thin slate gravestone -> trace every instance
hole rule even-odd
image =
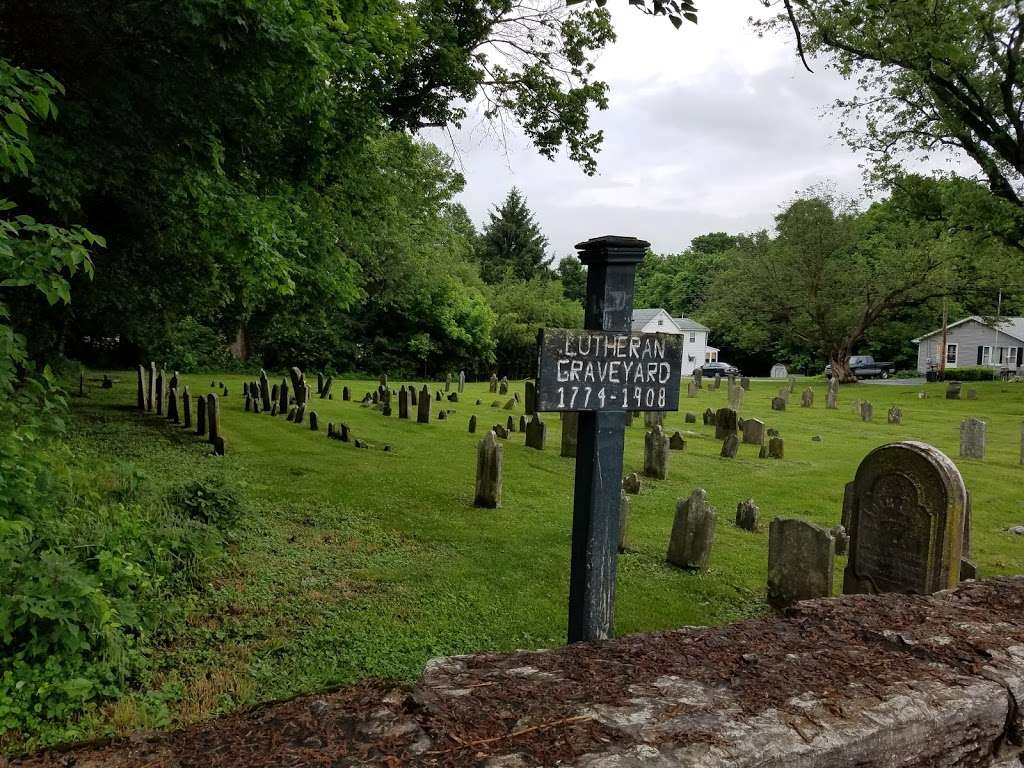
[[[738,528],[753,532],[758,532],[759,510],[753,498],[749,498],[737,504],[735,524]]]
[[[508,416],[506,424],[506,429],[509,433],[513,433],[516,431],[515,428],[514,418],[512,416]]]
[[[533,416],[536,412],[536,382],[528,379],[524,383],[525,392],[524,401],[524,408],[526,416]]]
[[[835,553],[834,539],[827,530],[811,523],[793,518],[774,518],[769,525],[768,582],[768,603],[777,610],[781,611],[799,601],[831,596]]]
[[[156,411],[157,415],[163,415],[163,399],[164,395],[163,388],[163,371],[162,369],[157,373],[156,384]]]
[[[398,397],[398,415],[399,419],[409,419],[409,391],[404,387],[399,390]]]
[[[981,460],[985,459],[987,423],[983,421],[972,417],[963,421],[960,426],[960,456],[964,458],[971,458]]]
[[[261,401],[262,410],[269,411],[271,407],[271,391],[267,375],[265,371],[261,369],[259,379],[259,393]]]
[[[191,410],[191,396],[188,387],[185,386],[181,397],[182,405],[182,426],[187,429],[192,427]]]
[[[143,366],[140,364],[137,368],[137,408],[141,411],[146,411],[145,385],[144,380],[145,375]]]
[[[860,413],[862,421],[867,422],[871,422],[873,419],[873,405],[868,401],[862,401],[860,408]]]
[[[541,419],[540,414],[536,414],[526,423],[525,434],[525,446],[539,450],[544,450],[546,439],[546,426]]]
[[[671,564],[685,569],[706,570],[708,566],[711,548],[713,543],[716,514],[714,507],[709,504],[705,490],[699,488],[694,490],[688,498],[679,500],[677,504],[666,560]]]
[[[303,403],[297,406],[296,412],[293,421],[297,424],[304,423],[305,418],[306,406],[305,401]]]
[[[445,380],[445,391],[446,393],[451,391],[452,377],[451,372],[447,372]]]
[[[743,432],[743,444],[761,445],[764,441],[764,422],[755,418],[749,418],[744,420],[742,434]]]
[[[333,377],[329,376],[324,382],[321,389],[320,396],[321,399],[330,399],[332,390],[333,382]]]
[[[212,393],[207,395],[206,412],[206,416],[208,424],[208,442],[216,445],[216,441],[219,436],[219,402],[216,394]]]
[[[318,416],[315,411],[311,411],[309,415],[309,423],[311,431],[318,431]]]
[[[478,444],[477,455],[477,463],[474,505],[478,507],[489,508],[496,508],[500,506],[502,491],[503,447],[498,441],[494,432],[490,430]]]
[[[527,426],[527,420],[525,415],[521,415],[519,421],[519,426],[518,428],[521,433],[525,433]]]
[[[156,364],[151,362],[148,370],[147,383],[146,408],[147,411],[152,412],[154,408],[155,402],[156,370]]]
[[[724,441],[720,452],[720,456],[726,458],[735,458],[738,452],[739,444],[739,440],[735,433],[726,437]]]
[[[347,402],[351,400],[351,392],[350,388],[346,385],[347,386],[343,386],[342,393],[342,400]]]
[[[412,385],[408,385],[407,390],[408,388],[410,399],[410,406],[418,406],[418,394],[416,388]],[[424,385],[424,389],[426,388]]]
[[[430,416],[431,400],[429,390],[425,383],[418,397],[417,412],[417,422],[423,424],[428,424],[430,421]]]
[[[462,394],[464,391],[466,380],[465,370],[460,370],[458,381],[458,393]]]
[[[201,395],[197,397],[197,413],[195,434],[198,436],[204,436],[206,433],[206,398]]]
[[[838,379],[833,377],[833,378],[829,380],[828,389],[826,395],[826,409],[834,410],[838,408]]]
[[[737,414],[735,410],[729,407],[719,408],[715,415],[715,425],[716,429],[715,436],[717,440],[724,440],[728,435],[737,433]]]
[[[644,476],[662,480],[667,479],[667,469],[669,449],[669,440],[659,423],[645,435]]]
[[[317,373],[317,387],[316,392],[318,395],[322,394],[324,385],[324,378],[322,373]]]
[[[561,438],[560,455],[563,457],[575,458],[577,454],[577,443],[578,423],[579,417],[578,412],[561,412]]]
[[[472,415],[469,420],[468,428],[468,432],[472,434],[476,432],[477,424],[477,415]]]
[[[278,409],[278,413],[283,415],[288,413],[289,399],[289,388],[286,381],[282,380],[279,392]]]
[[[854,480],[847,485],[844,495],[843,523],[850,535],[849,557],[844,576],[843,592],[847,594],[897,592],[923,595],[954,587],[958,583],[963,549],[963,530],[967,493],[960,472],[950,459],[933,446],[914,441],[886,444],[871,451],[860,464]]]
[[[168,401],[167,416],[168,420],[177,425],[180,421],[178,409],[178,397],[176,388],[173,387],[168,390]]]
[[[721,383],[721,374],[716,373],[714,377],[713,382],[711,389],[714,390],[719,390]]]

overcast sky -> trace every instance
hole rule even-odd
[[[699,26],[687,23],[678,31],[664,18],[651,18],[618,2],[611,3],[618,40],[599,56],[597,74],[610,84],[609,109],[593,114],[593,124],[605,132],[597,176],[588,177],[566,157],[552,162],[540,157],[524,137],[515,134],[505,146],[474,120],[455,134],[455,149],[468,183],[460,198],[477,225],[483,225],[488,210],[515,185],[522,189],[558,258],[573,252],[574,243],[601,234],[635,235],[651,241],[656,252],[683,250],[693,236],[711,231],[747,232],[771,226],[772,218],[782,204],[810,185],[829,180],[848,195],[861,193],[860,159],[835,137],[836,121],[826,108],[835,98],[852,94],[853,86],[819,65],[811,75],[800,66],[791,43],[778,37],[759,39],[746,20],[765,11],[757,0],[719,0],[700,4]],[[452,152],[452,143],[434,136],[441,146]]]

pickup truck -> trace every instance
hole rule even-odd
[[[876,362],[872,356],[860,355],[849,357],[849,366],[853,374],[858,378],[872,378],[876,377],[886,379],[893,372],[895,367],[893,363],[889,362]],[[830,364],[825,367],[825,377],[831,379],[831,366]]]

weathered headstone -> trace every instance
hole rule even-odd
[[[510,433],[515,433],[515,424],[513,416],[508,416],[506,423],[506,430]]]
[[[398,397],[398,415],[399,419],[409,419],[409,391],[404,387],[399,390]]]
[[[182,426],[187,429],[192,427],[191,408],[191,396],[187,385],[183,390],[181,398],[182,410]]]
[[[503,425],[499,424],[493,425],[491,430],[498,438],[503,439],[508,439],[509,435],[508,431]]]
[[[503,458],[503,446],[498,442],[495,433],[490,430],[478,444],[477,457],[476,481],[474,505],[478,507],[489,508],[497,508],[501,505]]]
[[[761,445],[764,441],[764,422],[755,418],[749,418],[744,420],[743,427],[743,444]]]
[[[769,439],[767,447],[767,457],[774,459],[784,459],[784,442],[782,437],[773,437]]]
[[[664,413],[656,411],[648,411],[644,413],[644,423],[645,427],[650,428],[657,426],[663,426],[664,422]]]
[[[631,504],[629,498],[625,492],[620,491],[619,510],[618,537],[618,553],[625,553],[629,547],[629,541],[628,532],[631,513]]]
[[[625,477],[622,482],[622,489],[625,493],[635,495],[640,493],[641,485],[641,480],[639,474],[634,472]]]
[[[514,410],[517,404],[516,398],[510,398],[503,406],[503,410]]]
[[[437,418],[439,421],[442,420],[446,420],[447,418],[447,413],[445,409],[440,409],[438,412]]]
[[[324,378],[322,373],[317,373],[317,387],[316,392],[318,395],[322,394],[324,385]]]
[[[849,544],[849,536],[842,524],[839,524],[828,530],[835,543],[835,554],[838,556],[847,555]]]
[[[987,425],[984,421],[972,417],[963,421],[960,426],[960,457],[978,459],[985,459]]]
[[[715,415],[715,425],[716,429],[715,436],[717,440],[724,440],[726,436],[737,433],[737,414],[735,410],[729,407],[719,408]]]
[[[814,397],[814,392],[811,387],[807,387],[802,393],[801,398],[801,407],[805,408],[809,408],[813,407]]]
[[[175,387],[171,387],[168,391],[168,400],[167,417],[169,421],[177,425],[180,421],[178,409],[178,399],[177,390]]]
[[[794,518],[774,518],[769,526],[768,587],[768,603],[777,610],[781,611],[799,601],[831,596],[835,553],[834,539],[826,529],[808,522]]]
[[[331,398],[333,383],[333,377],[328,376],[324,382],[321,391],[320,395],[321,399],[329,399]]]
[[[145,375],[143,366],[141,364],[137,366],[137,409],[144,412],[146,409],[145,382],[144,381]]]
[[[296,412],[293,420],[295,424],[300,424],[304,423],[305,419],[306,407],[307,407],[305,401],[301,405],[297,406]]]
[[[753,532],[757,532],[759,527],[759,508],[752,497],[742,501],[737,504],[736,512],[735,525],[739,528]]]
[[[206,398],[200,394],[196,400],[197,409],[195,434],[198,436],[204,436],[206,433]]]
[[[458,382],[458,391],[461,395],[464,391],[466,380],[465,370],[460,370]]]
[[[245,394],[244,401],[244,412],[250,412],[252,409],[252,403],[253,399],[249,394]]]
[[[278,413],[283,415],[288,413],[289,399],[289,388],[286,381],[282,380],[279,391],[278,409]]]
[[[709,408],[703,413],[703,424],[706,426],[712,426],[716,424],[716,412]]]
[[[773,365],[770,371],[770,377],[774,379],[785,379],[789,374],[786,366],[778,362],[777,364]]]
[[[697,419],[696,414],[690,412],[686,412],[684,419],[685,423],[691,424],[695,424]]]
[[[540,414],[536,414],[526,423],[525,434],[525,446],[539,450],[544,450],[546,439],[546,426],[541,419]]]
[[[489,393],[497,393],[498,387],[498,377],[493,372],[489,380]]]
[[[413,385],[409,385],[407,389],[408,389],[410,397],[410,405],[418,407],[418,393],[416,389]]]
[[[698,388],[694,380],[688,380],[687,383],[687,396],[694,399],[697,395],[697,390]]]
[[[208,442],[215,444],[220,434],[219,427],[219,402],[216,394],[210,392],[206,399],[206,415],[208,430]]]
[[[961,400],[962,383],[958,381],[950,381],[947,385],[945,396],[946,400]]]
[[[749,377],[745,376],[740,378],[740,385],[745,391],[749,391],[751,388],[751,381]]]
[[[347,402],[351,400],[351,392],[349,386],[343,386],[342,393],[342,400]]]
[[[287,412],[286,420],[293,423],[297,414],[298,407],[294,405],[290,405]]]
[[[468,427],[468,432],[472,434],[476,432],[477,424],[477,415],[472,415],[469,420]]]
[[[644,476],[662,480],[667,479],[667,472],[669,449],[669,440],[660,424],[650,430],[645,436]]]
[[[156,411],[157,415],[163,415],[163,399],[164,395],[163,378],[163,370],[161,369],[157,372],[156,383]]]
[[[508,394],[508,386],[509,384],[507,376],[503,376],[500,380],[498,390],[498,394]]]
[[[525,415],[521,415],[519,421],[519,425],[518,429],[520,433],[525,433],[527,428],[527,420]]]
[[[261,406],[264,411],[269,411],[271,407],[271,391],[267,375],[265,371],[261,369],[259,379],[259,393],[261,400]]]
[[[977,393],[976,389],[972,388],[967,388],[967,400],[977,400]]]
[[[318,431],[318,416],[316,411],[310,411],[309,416],[309,425],[311,431]]]
[[[867,422],[871,422],[873,419],[873,405],[868,401],[863,401],[860,406],[860,413],[862,421]]]
[[[745,391],[742,387],[730,383],[728,386],[728,401],[729,407],[735,411],[737,411],[742,407],[743,397]]]
[[[669,446],[670,450],[685,450],[686,446],[686,442],[680,432],[676,431],[669,437]]]
[[[834,377],[829,380],[827,393],[826,396],[826,408],[834,410],[838,408],[838,396],[839,384],[837,378]]]
[[[703,373],[702,369],[698,367],[693,370],[692,375],[693,381],[695,385],[698,390],[702,389],[702,379]]]
[[[426,424],[430,422],[430,414],[431,400],[429,390],[426,384],[424,384],[418,398],[417,413],[417,423]]]
[[[772,410],[777,411],[786,411],[786,400],[781,397],[774,397],[771,402],[771,406]]]
[[[779,389],[777,397],[782,400],[788,405],[789,400],[790,398],[791,392],[788,386]]]
[[[339,425],[338,438],[341,442],[351,442],[352,437],[351,432],[351,428],[346,423],[342,423]]]
[[[712,390],[719,390],[721,383],[721,375],[718,373],[716,373],[713,379]]]
[[[148,369],[146,403],[146,410],[152,412],[155,405],[156,370],[156,364],[152,361]]]
[[[887,417],[888,423],[892,425],[902,425],[902,411],[898,406],[893,406],[888,410]]]
[[[452,380],[452,376],[450,372],[447,372],[445,379],[445,388],[444,390],[446,393],[451,391]]]
[[[561,424],[561,435],[560,456],[563,457],[575,458],[577,454],[577,443],[579,416],[578,412],[560,412]]]
[[[960,472],[950,459],[933,446],[913,441],[886,444],[870,452],[861,463],[852,482],[847,485],[844,496],[843,523],[850,536],[849,558],[844,577],[843,591],[847,594],[893,592],[928,594],[955,586],[958,582],[963,548],[963,519],[967,502],[967,493]]]
[[[716,511],[708,502],[706,492],[698,487],[687,499],[680,499],[677,505],[666,559],[669,563],[685,569],[707,570],[714,534]]]

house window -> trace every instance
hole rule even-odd
[[[689,334],[689,340],[690,344],[695,342],[696,333],[691,331]]]
[[[660,328],[664,324],[663,319],[658,319],[657,324]]]
[[[946,363],[955,365],[957,362],[957,353],[958,345],[954,343],[947,345],[946,352]]]
[[[989,346],[983,346],[982,353],[982,358],[981,363],[984,365],[990,365],[992,362],[992,348]]]
[[[1017,363],[1017,347],[1009,347],[1006,362],[1009,366],[1016,367]]]

